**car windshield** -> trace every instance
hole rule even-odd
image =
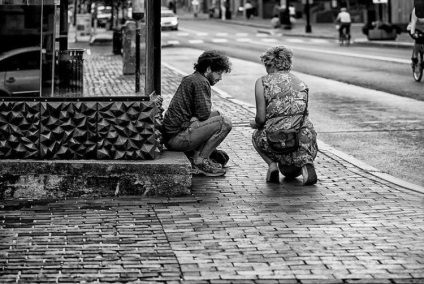
[[[161,15],[161,17],[175,17],[175,15],[171,12],[162,12]]]
[[[109,8],[105,8],[103,9],[99,9],[98,12],[100,14],[110,14],[111,13],[111,9]]]

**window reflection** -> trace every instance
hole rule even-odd
[[[125,1],[120,4],[113,1],[110,7],[101,2],[81,2],[75,7],[74,1],[58,0],[0,0],[0,97],[35,97],[117,96],[134,95],[134,71],[128,72],[111,72],[108,66],[125,65],[135,70],[135,32],[129,28],[134,23],[130,17],[128,3]],[[141,90],[145,84],[145,55],[146,44],[144,34],[146,26],[142,25],[140,69],[141,75],[140,80]],[[107,85],[94,74],[108,74],[107,82],[126,82],[125,93],[120,92],[113,86]],[[111,46],[102,45],[102,39],[112,40],[113,35],[113,55]],[[90,47],[96,38],[100,44]],[[98,62],[104,62],[111,63],[99,66]],[[95,51],[90,56],[90,49]],[[72,22],[71,30],[67,29]],[[98,11],[97,15],[92,11]]]
[[[0,0],[0,47],[0,78],[0,96],[5,97],[36,96],[51,96],[53,87],[52,82],[54,66],[54,43],[55,39],[54,30],[54,18],[55,8],[53,1],[17,1]]]

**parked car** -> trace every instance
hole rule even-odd
[[[161,28],[162,30],[169,29],[174,30],[178,30],[178,18],[171,10],[167,9],[161,9]]]
[[[97,10],[97,23],[98,27],[107,28],[111,25],[112,19],[112,8],[109,6],[99,6]]]
[[[41,75],[40,70],[40,47],[26,47],[5,52],[0,55],[0,97],[15,96],[27,96],[36,94],[38,95],[40,91],[40,79]]]

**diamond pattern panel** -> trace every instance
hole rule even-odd
[[[160,152],[160,143],[158,137],[161,133],[157,130],[159,109],[154,101],[106,101],[94,102],[86,100],[78,101],[38,100],[32,101],[18,101],[6,100],[0,101],[0,159],[90,159],[133,160],[156,159]]]
[[[40,107],[38,102],[0,101],[0,157],[4,159],[35,159],[39,158],[39,143]]]
[[[97,159],[124,160],[134,160],[155,159],[159,153],[159,144],[156,138],[155,117],[158,111],[155,103],[150,101],[133,101],[129,102],[98,102],[98,109],[97,132],[98,136]]]
[[[97,102],[41,102],[41,120],[40,143],[40,154],[43,159],[96,159],[96,128]]]

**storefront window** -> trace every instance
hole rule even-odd
[[[54,1],[35,1],[27,0],[23,1],[11,0],[0,0],[0,48],[0,78],[4,78],[0,83],[0,97],[29,97],[50,96],[53,92],[53,79],[55,50],[54,46],[55,40],[55,8]]]

